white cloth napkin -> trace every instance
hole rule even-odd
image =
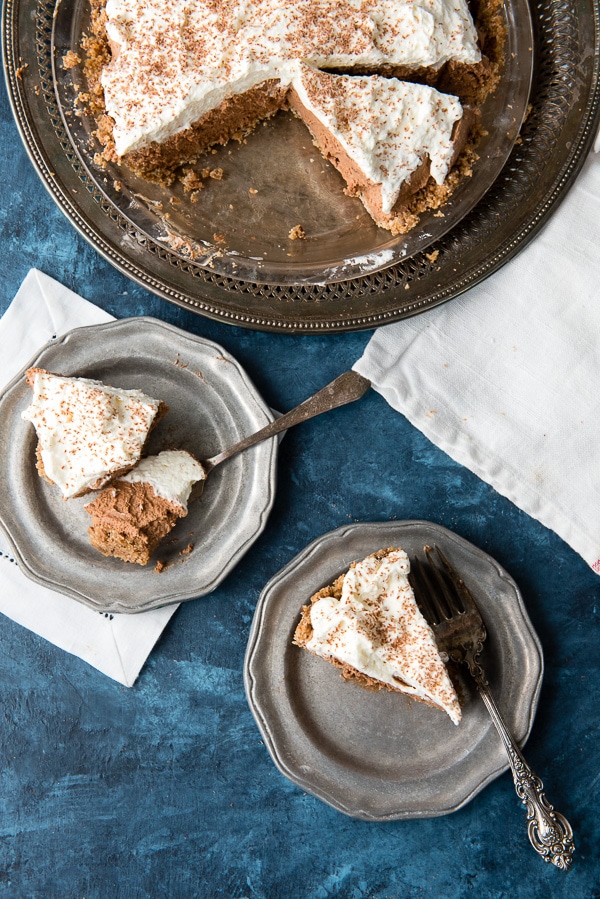
[[[439,447],[560,536],[600,574],[600,231],[600,155],[592,153],[572,188],[539,235],[522,252],[490,278],[449,303],[421,315],[377,330],[355,368],[371,380],[376,390]]]
[[[176,608],[176,604],[134,615],[118,614],[104,615],[70,598],[35,583],[22,574],[12,557],[9,544],[0,531],[0,612],[64,650],[81,658],[103,673],[126,686],[132,686],[149,654]],[[45,343],[76,327],[111,321],[111,316],[39,271],[32,268],[0,322],[0,388],[7,384],[30,360]]]

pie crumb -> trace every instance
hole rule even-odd
[[[288,236],[290,240],[306,239],[306,234],[302,225],[297,225],[290,229]]]

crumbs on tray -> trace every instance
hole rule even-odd
[[[306,234],[302,225],[297,225],[290,229],[288,236],[290,240],[306,239]]]

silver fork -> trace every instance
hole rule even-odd
[[[221,452],[207,459],[203,459],[200,463],[204,471],[204,479],[196,482],[189,499],[196,500],[201,497],[209,473],[220,464],[241,452],[296,425],[339,407],[353,402],[361,398],[371,386],[371,382],[353,370],[348,370],[316,393],[291,410],[274,420],[264,427]]]
[[[508,755],[517,794],[527,809],[528,834],[531,844],[544,860],[565,871],[569,870],[575,848],[572,829],[565,817],[554,809],[545,796],[542,782],[528,765],[497,706],[479,659],[487,635],[483,619],[469,590],[438,547],[425,546],[426,563],[416,558],[412,561],[410,579],[417,601],[434,632],[440,651],[467,667],[498,731]]]

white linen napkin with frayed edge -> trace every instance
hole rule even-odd
[[[354,367],[373,382],[374,389],[453,459],[467,467],[524,511],[558,534],[600,575],[600,479],[598,461],[600,453],[600,154],[592,153],[570,191],[542,230],[522,252],[491,277],[445,305],[377,330]]]
[[[120,614],[104,615],[67,596],[38,585],[23,574],[14,560],[8,542],[0,531],[0,612],[64,650],[79,657],[106,675],[126,686],[132,686],[153,647],[176,608],[176,604],[134,615]],[[37,270],[31,269],[11,304],[0,321],[0,387],[6,385],[30,360],[39,348],[73,328],[111,321],[113,317]]]

